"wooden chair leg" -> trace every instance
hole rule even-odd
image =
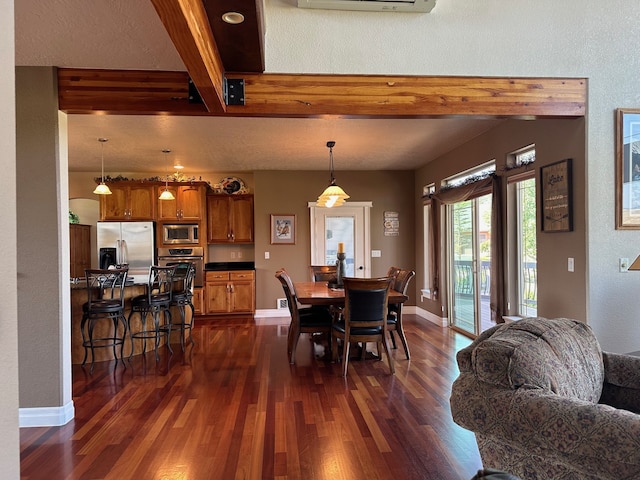
[[[346,336],[344,340],[343,351],[343,356],[342,360],[343,364],[343,377],[347,377],[347,372],[349,357],[350,347],[350,343],[347,339]]]
[[[395,368],[392,356],[390,350],[386,336],[383,340],[383,346],[388,360],[391,373],[391,374],[395,374]],[[382,357],[382,355],[379,356]]]

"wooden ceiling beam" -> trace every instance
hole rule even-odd
[[[505,118],[581,117],[586,114],[587,80],[580,78],[520,78],[338,75],[228,74],[228,78],[243,78],[245,86],[245,106],[226,106],[226,112],[207,112],[203,105],[188,104],[188,75],[183,72],[85,70],[74,69],[58,69],[59,108],[68,113],[89,113],[98,111],[115,114],[161,114],[296,117],[311,117],[325,115],[380,118],[467,116]]]
[[[224,68],[209,22],[202,0],[151,0],[157,12],[181,58],[203,101],[209,112],[216,113],[224,113],[225,108],[223,80]]]

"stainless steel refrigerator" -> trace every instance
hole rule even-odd
[[[154,222],[97,222],[97,243],[99,259],[103,258],[106,251],[109,258],[115,260],[113,264],[129,264],[129,276],[147,278],[149,271],[149,267],[155,263],[155,231]]]

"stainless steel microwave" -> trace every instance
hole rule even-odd
[[[163,224],[163,244],[199,244],[199,231],[197,224]]]

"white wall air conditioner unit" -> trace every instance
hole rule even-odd
[[[286,298],[278,298],[277,301],[277,309],[288,309],[288,302]]]
[[[337,10],[375,11],[388,12],[403,12],[426,13],[430,12],[435,6],[437,0],[335,0],[298,0],[298,8],[311,8]]]

